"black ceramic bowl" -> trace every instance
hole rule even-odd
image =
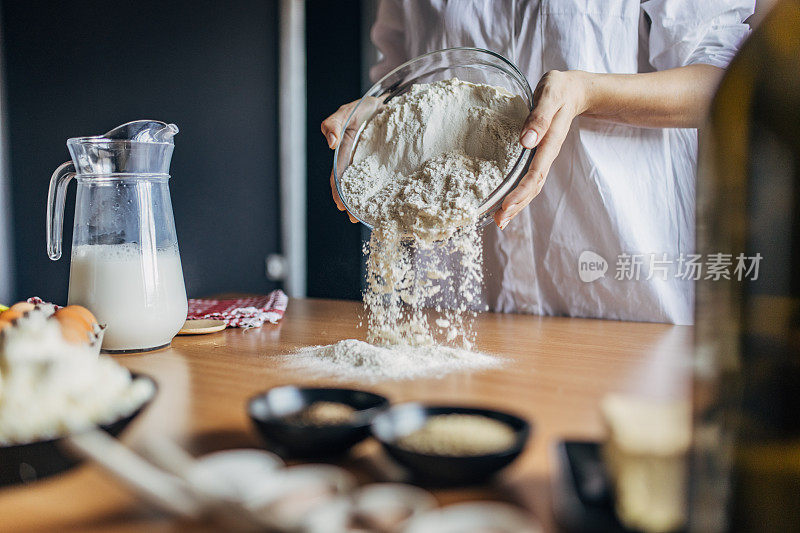
[[[322,457],[342,454],[369,435],[371,423],[375,416],[389,405],[385,397],[364,391],[334,388],[300,388],[293,386],[284,386],[268,390],[251,398],[248,403],[248,414],[269,448],[284,457]],[[344,424],[326,425],[312,425],[300,423],[290,418],[317,401],[335,402],[348,405],[356,410],[353,420]]]
[[[79,464],[81,460],[73,456],[63,449],[61,445],[63,437],[55,439],[36,441],[24,444],[5,446],[0,446],[0,486],[5,486],[31,482],[63,472]],[[142,374],[132,373],[133,378],[139,378],[148,380],[153,384],[154,390],[153,395],[131,414],[112,423],[99,426],[103,430],[116,437],[152,402],[157,393],[157,384],[151,377]]]
[[[523,419],[508,413],[479,408],[438,406],[425,406],[414,402],[393,407],[375,418],[372,428],[372,433],[391,457],[410,472],[416,480],[424,484],[448,486],[473,484],[485,481],[518,457],[524,448],[531,432],[531,425]],[[464,414],[479,415],[505,423],[513,429],[515,437],[513,445],[507,449],[497,453],[469,456],[449,456],[424,454],[405,449],[397,445],[398,440],[423,427],[430,416],[448,414]]]

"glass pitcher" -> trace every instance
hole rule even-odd
[[[73,160],[58,167],[51,178],[48,199],[47,232],[48,255],[53,260],[60,259],[64,208],[67,186],[73,177],[77,182],[68,303],[86,306],[106,328],[102,345],[103,352],[126,353],[148,351],[166,347],[181,328],[187,316],[187,300],[168,185],[169,169],[177,126],[156,121],[141,120],[124,124],[101,136],[70,138],[66,144]]]

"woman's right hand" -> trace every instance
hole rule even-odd
[[[382,104],[383,98],[370,97],[369,101],[358,107],[358,113],[348,125],[347,130],[342,131],[345,123],[361,100],[357,100],[340,106],[338,110],[324,120],[321,124],[321,131],[325,138],[330,149],[334,150],[338,147],[347,148],[353,143],[356,134],[364,116],[371,116],[375,108]],[[333,199],[339,211],[347,211],[339,195],[335,185],[333,170],[330,175],[330,182]],[[348,212],[348,217],[352,223],[358,223],[357,219]]]
[[[321,130],[327,142],[330,149],[335,150],[341,142],[340,135],[341,135],[343,126],[358,101],[354,101],[338,107],[338,110],[324,120],[321,124]],[[335,183],[333,171],[331,169],[330,179],[330,183],[333,199],[337,207],[341,211],[345,211],[345,207],[338,193]],[[347,213],[349,218],[352,223],[358,222],[350,213]]]

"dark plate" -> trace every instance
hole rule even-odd
[[[554,509],[558,520],[565,529],[569,531],[592,533],[620,533],[628,531],[618,522],[614,509],[612,490],[606,469],[601,456],[601,448],[598,443],[585,441],[567,441],[556,444],[557,474],[554,480]]]
[[[486,409],[465,407],[427,406],[413,403],[396,406],[376,417],[372,427],[373,434],[392,458],[411,472],[414,478],[424,484],[441,485],[446,486],[476,484],[485,481],[517,458],[524,448],[532,430],[530,425],[526,420],[508,413]],[[468,414],[484,416],[507,424],[515,431],[515,442],[509,449],[496,453],[473,456],[452,456],[430,455],[407,450],[396,445],[397,440],[421,428],[429,417],[444,414]]]
[[[63,472],[79,464],[81,460],[74,457],[62,449],[61,444],[64,437],[10,446],[0,446],[0,486],[5,486],[31,482]],[[154,399],[157,393],[157,383],[150,377],[142,374],[132,373],[132,378],[142,378],[150,381],[154,386],[154,394],[131,414],[113,423],[98,426],[115,437],[121,434],[124,430]]]
[[[340,455],[368,436],[371,422],[376,415],[387,407],[389,402],[385,397],[365,391],[335,388],[301,388],[293,386],[284,386],[268,390],[253,397],[248,402],[247,411],[256,428],[270,449],[284,457],[323,457]],[[352,422],[344,424],[318,426],[302,424],[287,418],[301,411],[316,401],[325,401],[342,403],[352,407],[357,411]]]
[[[562,441],[556,445],[557,472],[554,481],[553,501],[555,514],[558,521],[565,530],[584,533],[633,533],[633,530],[626,528],[619,522],[614,507],[614,497],[611,482],[602,456],[600,443],[588,441]]]

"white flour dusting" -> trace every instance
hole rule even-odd
[[[437,378],[455,370],[491,368],[499,366],[502,361],[497,357],[456,347],[444,346],[378,346],[354,339],[346,339],[335,344],[303,348],[286,358],[289,366],[301,369],[318,376],[336,376],[340,378],[371,382],[390,380],[402,380],[422,377],[429,378]]]
[[[374,226],[367,247],[367,287],[363,295],[367,314],[367,342],[348,339],[333,345],[305,348],[288,358],[291,365],[314,373],[371,380],[439,376],[452,371],[497,366],[500,359],[471,351],[476,337],[470,320],[475,314],[482,283],[482,247],[476,221],[479,206],[510,171],[522,151],[517,138],[529,110],[520,96],[513,96],[502,88],[464,82],[455,78],[434,83],[413,85],[406,93],[389,101],[365,126],[351,164],[341,176],[342,195],[351,208]],[[428,320],[430,306],[439,314],[432,322]]]

